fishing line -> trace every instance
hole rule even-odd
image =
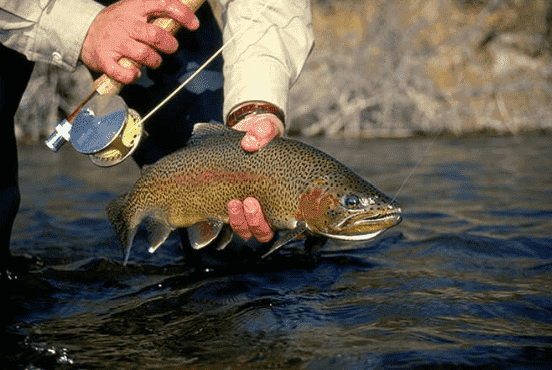
[[[204,63],[178,87],[154,108],[141,120],[141,125],[161,108],[177,94],[192,80],[200,73],[220,54],[225,50],[228,45],[234,41],[237,37],[242,35],[252,27],[257,19],[262,15],[267,8],[273,4],[277,0],[273,0],[266,3],[262,9],[258,13],[256,17],[251,17],[249,25],[244,27],[236,33],[224,44]]]
[[[413,167],[410,171],[398,190],[395,194],[392,199],[392,202],[394,202],[406,183],[418,167],[425,161],[426,157],[426,153],[428,152],[435,142],[437,138],[443,130],[444,126],[442,126],[434,137],[427,146],[425,150],[423,152],[422,157]]]

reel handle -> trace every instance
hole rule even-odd
[[[115,94],[119,93],[123,86],[123,84],[109,77],[105,73],[102,76],[95,80],[93,85],[95,92],[102,95],[110,93]],[[181,24],[170,18],[166,18],[160,17],[155,19],[152,23],[157,26],[173,35],[181,28]],[[195,13],[204,2],[206,0],[181,0],[182,3],[190,8]],[[118,62],[118,64],[124,67],[133,67],[139,68],[142,66],[132,60],[123,57]]]

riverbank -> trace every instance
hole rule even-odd
[[[307,136],[348,137],[409,137],[443,132],[457,136],[486,134],[513,135],[523,132],[552,131],[552,77],[550,31],[552,3],[543,0],[521,1],[402,0],[389,1],[316,0],[312,5],[316,47],[301,77],[292,90],[289,109],[291,134]],[[88,95],[92,79],[84,67],[72,74],[44,65],[38,65],[17,117],[17,133],[20,141],[35,142],[46,136],[60,119],[65,116]]]

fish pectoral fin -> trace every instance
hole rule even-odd
[[[216,220],[208,220],[210,219],[198,222],[187,228],[189,240],[192,247],[197,250],[202,248],[206,246],[216,239],[219,234],[223,228],[224,224],[222,221]]]
[[[298,226],[294,229],[288,231],[283,234],[272,246],[269,251],[262,256],[262,258],[265,258],[272,253],[282,247],[286,244],[300,236],[305,234],[308,230],[304,223],[298,223]]]
[[[171,227],[151,217],[146,220],[146,227],[150,246],[148,250],[150,253],[154,253],[166,240],[172,231]]]

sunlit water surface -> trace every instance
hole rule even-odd
[[[124,268],[117,239],[106,218],[104,208],[108,201],[127,190],[139,173],[131,161],[110,169],[99,169],[68,147],[56,155],[41,147],[20,147],[22,206],[13,232],[12,253],[24,257],[30,271],[8,287],[6,328],[2,344],[3,368],[48,369],[52,368],[107,369],[301,369],[466,368],[545,369],[552,361],[552,136],[527,136],[509,138],[439,139],[429,148],[431,139],[365,141],[312,139],[308,142],[343,161],[389,195],[394,195],[415,165],[420,162],[398,196],[404,211],[404,221],[375,241],[362,244],[330,243],[314,257],[303,255],[298,244],[261,263],[242,250],[212,253],[209,260],[182,253],[177,235],[151,256],[146,250],[145,234],[139,233],[128,265]]]

